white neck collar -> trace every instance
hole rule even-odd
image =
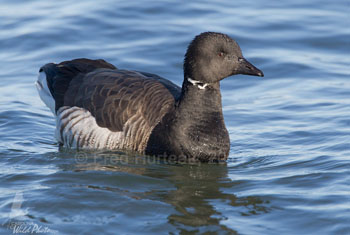
[[[208,83],[204,83],[196,80],[194,80],[189,77],[187,77],[187,81],[189,81],[192,85],[196,86],[200,89],[204,89],[209,85]]]

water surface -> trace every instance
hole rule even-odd
[[[202,1],[180,2],[171,0],[142,2],[132,1],[43,1],[3,0],[0,7],[0,196],[0,234],[10,234],[21,224],[40,233],[74,234],[193,233],[213,232],[226,234],[350,234],[350,145],[350,14],[349,2],[345,0],[331,1],[322,0],[273,2],[269,1]],[[34,84],[39,67],[48,62],[58,62],[80,57],[103,58],[120,68],[140,70],[158,74],[181,86],[183,77],[182,70],[183,56],[188,44],[196,34],[206,31],[216,31],[226,33],[238,41],[246,58],[265,72],[265,78],[235,76],[221,82],[225,121],[230,134],[231,148],[229,159],[226,164],[176,164],[157,159],[121,152],[79,152],[59,149],[54,137],[54,120],[49,110],[39,99]]]

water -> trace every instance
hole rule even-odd
[[[3,0],[0,6],[0,195],[0,234],[33,231],[39,233],[76,234],[193,233],[215,232],[225,234],[350,234],[350,80],[350,7],[348,1],[300,0],[278,2],[268,1],[193,1],[189,2],[161,1],[45,1]],[[40,66],[48,62],[57,62],[80,57],[103,58],[120,68],[140,70],[158,74],[180,85],[182,81],[182,61],[188,43],[197,34],[204,31],[215,31],[227,33],[238,41],[246,58],[265,72],[265,78],[242,76],[229,78],[222,82],[224,114],[231,141],[230,157],[226,164],[180,165],[123,152],[78,152],[59,149],[54,138],[54,120],[48,109],[40,100],[33,84]]]

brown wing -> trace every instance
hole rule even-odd
[[[100,68],[117,69],[116,67],[109,63],[103,60],[93,60],[82,58],[69,61],[65,61],[58,64],[51,63],[47,64],[40,68],[40,72],[43,71],[46,73],[48,87],[55,101],[55,109],[56,111],[63,105],[64,101],[64,96],[70,84],[71,80],[82,74],[86,74],[90,72]]]
[[[158,77],[152,78],[138,72],[122,70],[99,69],[85,75],[81,75],[72,80],[66,93],[64,99],[64,106],[76,106],[88,109],[96,119],[97,124],[102,127],[105,127],[112,131],[121,131],[128,132],[124,129],[142,122],[144,126],[139,127],[148,129],[155,126],[159,122],[161,117],[173,107],[175,100],[180,93],[180,88],[170,82]],[[129,121],[131,125],[125,125]]]
[[[174,108],[174,104],[181,94],[181,88],[167,80],[156,75],[142,72],[119,70],[112,65],[102,60],[77,59],[72,61],[66,61],[59,64],[48,64],[42,67],[46,74],[50,91],[53,95],[56,105],[56,111],[63,106],[75,106],[83,108],[89,111],[95,118],[98,126],[107,128],[112,131],[117,132],[123,132],[123,138],[119,140],[123,148],[143,151],[147,143],[150,134],[154,127],[169,110]]]

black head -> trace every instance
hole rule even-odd
[[[242,74],[258,76],[264,76],[262,71],[257,68],[247,61],[243,56],[240,47],[235,41],[225,34],[210,32],[205,32],[195,37],[188,47],[185,57],[184,64],[184,71],[185,79],[189,77],[198,81],[205,83],[215,83],[229,76],[237,74]]]

